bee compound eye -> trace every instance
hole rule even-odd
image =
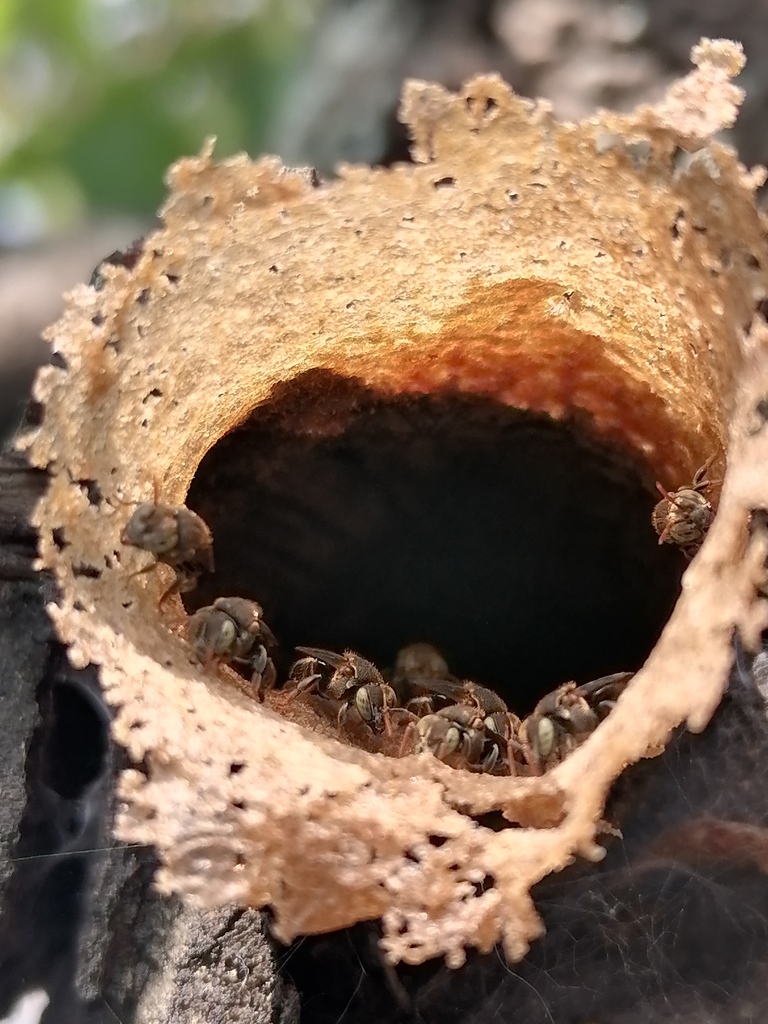
[[[237,629],[235,624],[231,618],[227,617],[222,619],[214,645],[216,653],[226,653],[233,645],[237,636]]]
[[[555,739],[555,725],[549,717],[542,717],[537,724],[536,737],[539,755],[544,758],[548,757],[551,753],[554,747]]]
[[[365,688],[360,688],[355,695],[355,706],[363,721],[368,722],[372,721],[374,712],[373,706],[370,695]]]
[[[485,717],[483,724],[484,729],[488,730],[498,735],[503,737],[507,729],[507,722],[504,714],[499,712],[495,712]]]
[[[419,750],[423,752],[430,750],[432,745],[431,740],[431,725],[430,716],[427,715],[419,719],[415,727],[417,738],[417,745]]]
[[[177,547],[179,539],[178,524],[176,514],[172,510],[147,504],[139,508],[135,514],[137,521],[137,529],[141,535],[141,545],[159,555],[169,554]]]

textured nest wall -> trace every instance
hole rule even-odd
[[[211,148],[172,167],[162,221],[133,268],[104,267],[102,289],[82,286],[70,294],[63,318],[48,333],[56,355],[38,377],[34,396],[44,406],[42,425],[22,440],[34,464],[49,469],[50,486],[37,511],[41,566],[54,571],[62,594],[50,613],[75,665],[98,664],[106,697],[117,709],[113,732],[138,767],[121,778],[120,838],[155,845],[161,859],[158,886],[199,901],[273,907],[278,935],[285,939],[381,916],[388,957],[413,963],[441,954],[456,966],[469,945],[486,951],[501,939],[510,958],[520,958],[540,929],[529,888],[576,857],[601,858],[601,817],[608,788],[626,765],[659,751],[677,725],[703,730],[726,686],[734,628],[752,643],[766,618],[755,593],[766,548],[747,528],[751,509],[768,505],[768,484],[755,468],[768,458],[760,401],[768,391],[768,334],[755,310],[768,293],[768,251],[753,197],[762,175],[749,173],[711,135],[733,121],[741,94],[729,81],[741,67],[740,51],[733,44],[704,42],[693,54],[697,68],[658,105],[624,116],[605,113],[579,125],[555,123],[546,106],[515,97],[497,77],[476,78],[457,95],[423,82],[408,85],[402,107],[417,163],[383,170],[347,166],[331,185],[269,159],[212,161]],[[127,501],[146,499],[156,481],[164,502],[183,503],[200,462],[221,437],[295,386],[297,398],[287,413],[301,434],[317,440],[343,434],[351,411],[344,402],[301,403],[302,388],[321,387],[324,375],[354,380],[378,396],[474,394],[557,419],[577,416],[594,438],[622,451],[652,489],[654,478],[682,485],[711,454],[723,482],[718,515],[703,548],[684,576],[682,594],[662,637],[606,722],[564,763],[541,778],[496,778],[452,770],[428,755],[393,758],[342,743],[326,720],[273,694],[260,706],[228,669],[217,676],[195,664],[183,634],[186,613],[178,598],[158,612],[168,570],[128,578],[147,559],[119,545]],[[492,830],[475,819],[499,811],[510,827]]]

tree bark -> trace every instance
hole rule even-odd
[[[155,862],[150,849],[122,849],[112,837],[114,780],[124,758],[109,736],[110,712],[101,697],[96,669],[74,670],[53,635],[45,604],[56,597],[53,581],[33,569],[37,540],[28,520],[47,475],[29,468],[22,457],[8,449],[0,456],[0,762],[3,766],[0,838],[0,1016],[5,1016],[23,993],[42,987],[51,999],[42,1019],[50,1024],[118,1020],[126,1024],[253,1022],[290,1024],[299,1018],[296,993],[277,973],[274,945],[261,912],[228,907],[205,912],[158,895],[151,886]]]

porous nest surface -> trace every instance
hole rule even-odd
[[[172,167],[162,222],[131,269],[105,266],[100,290],[85,285],[70,293],[63,318],[48,332],[55,358],[38,376],[34,398],[43,405],[43,423],[21,441],[34,464],[49,469],[50,486],[36,513],[42,566],[56,573],[61,600],[49,610],[74,664],[97,663],[107,698],[116,708],[114,732],[137,766],[121,777],[120,838],[155,845],[162,862],[158,885],[204,904],[233,902],[273,908],[277,933],[283,939],[381,916],[388,958],[416,963],[441,954],[457,966],[469,945],[487,951],[500,939],[509,958],[520,958],[541,927],[528,892],[535,882],[579,856],[596,859],[604,852],[596,840],[607,790],[625,766],[660,749],[676,726],[703,729],[725,689],[734,627],[752,641],[764,620],[754,592],[764,549],[759,538],[746,543],[749,510],[768,503],[768,485],[756,469],[768,456],[761,399],[768,390],[767,332],[753,312],[766,293],[768,253],[753,198],[761,173],[750,174],[710,135],[733,121],[741,93],[730,82],[743,63],[735,44],[705,41],[693,52],[696,69],[659,104],[626,116],[604,113],[579,125],[554,123],[546,105],[520,99],[494,76],[471,80],[458,95],[420,81],[407,85],[401,111],[413,139],[414,164],[383,170],[347,166],[333,185],[269,159],[212,161],[211,148]],[[203,459],[224,436],[281,400],[297,435],[318,446],[350,431],[360,406],[345,400],[301,401],[301,381],[352,381],[378,402],[485,399],[555,421],[569,420],[635,467],[651,495],[654,478],[679,487],[713,453],[717,477],[729,463],[715,525],[683,580],[682,594],[659,641],[606,722],[564,763],[541,778],[500,778],[452,770],[428,755],[395,758],[340,741],[334,726],[300,701],[286,709],[279,694],[260,707],[228,669],[217,675],[194,663],[183,633],[186,613],[177,598],[157,612],[168,570],[130,577],[147,559],[118,542],[130,502],[148,498],[156,481],[164,502],[183,503]],[[227,481],[196,500],[226,510]],[[476,819],[499,811],[510,827],[491,829]]]

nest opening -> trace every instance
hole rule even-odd
[[[673,607],[685,562],[676,550],[659,546],[649,518],[655,499],[640,462],[595,439],[584,426],[518,410],[484,396],[450,393],[393,396],[375,392],[357,380],[315,370],[283,385],[238,428],[221,439],[201,461],[186,500],[210,525],[215,539],[216,570],[185,601],[190,611],[226,594],[258,599],[279,642],[278,667],[284,674],[298,645],[357,650],[383,667],[390,666],[399,647],[413,641],[430,641],[444,652],[454,673],[496,688],[518,713],[527,713],[544,693],[570,678],[582,682],[608,672],[638,668],[654,644]]]

